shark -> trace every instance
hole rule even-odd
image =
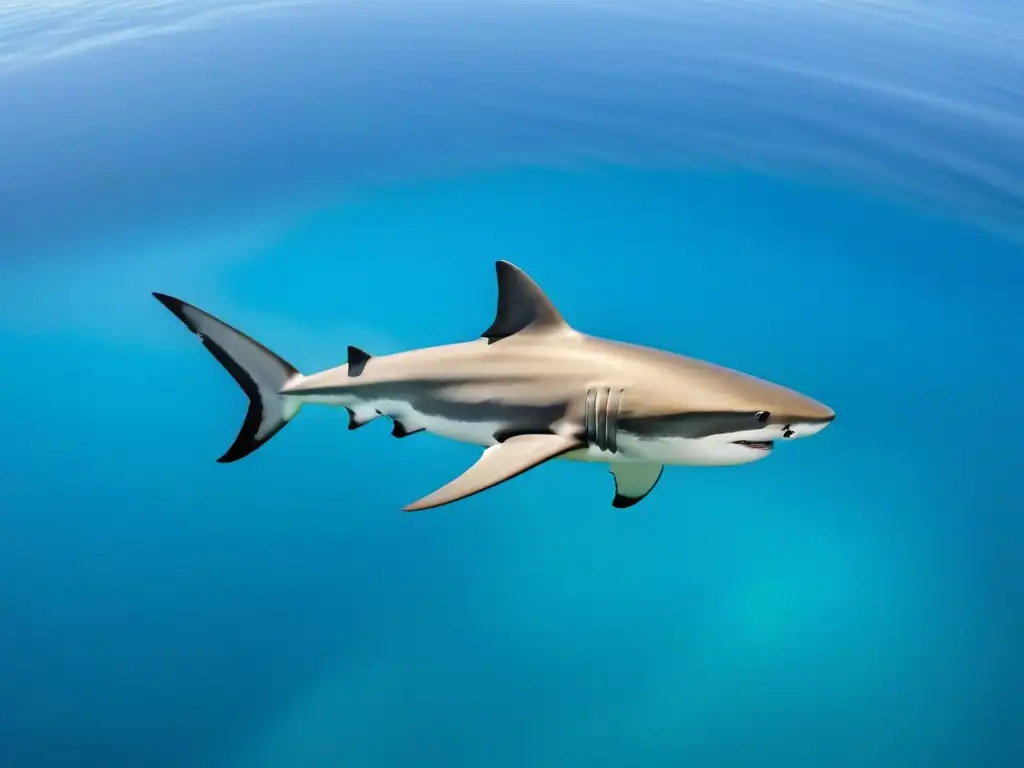
[[[614,480],[613,507],[628,508],[648,497],[668,466],[741,466],[767,458],[779,443],[816,435],[835,419],[833,409],[792,389],[722,366],[662,350],[591,336],[572,328],[534,280],[510,261],[496,261],[497,307],[493,323],[475,340],[375,356],[355,346],[348,346],[346,363],[307,376],[257,341],[205,311],[167,294],[152,294],[192,332],[248,396],[249,404],[241,429],[219,462],[230,463],[244,458],[271,440],[308,404],[346,408],[351,431],[380,418],[390,419],[396,439],[426,433],[483,448],[476,462],[451,481],[402,509],[409,512],[442,506],[480,493],[554,459],[606,464]]]

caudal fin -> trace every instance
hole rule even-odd
[[[199,337],[203,344],[232,376],[249,398],[249,407],[240,431],[231,447],[217,461],[223,463],[234,462],[252,453],[278,433],[297,413],[301,405],[297,399],[279,394],[281,389],[291,380],[300,375],[294,367],[258,342],[209,314],[183,301],[161,293],[153,293],[155,297]]]

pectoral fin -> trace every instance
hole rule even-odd
[[[403,511],[417,511],[439,506],[465,498],[508,480],[542,463],[580,447],[580,441],[550,434],[529,434],[514,436],[497,445],[487,448],[475,464],[451,482],[419,500],[405,507]]]
[[[659,464],[635,463],[611,464],[610,471],[615,479],[616,493],[612,503],[614,508],[625,508],[633,506],[645,498],[654,488],[658,482],[664,470],[664,466]]]

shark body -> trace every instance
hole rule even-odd
[[[350,345],[346,364],[304,376],[285,360],[241,332],[196,307],[164,294],[153,294],[193,332],[242,387],[251,402],[244,423],[233,444],[218,462],[234,462],[250,454],[275,436],[307,403],[347,408],[351,430],[383,416],[391,419],[396,438],[424,432],[485,448],[478,461],[457,478],[403,509],[410,512],[450,503],[490,488],[554,458],[606,463],[615,479],[614,507],[624,508],[638,503],[654,489],[666,465],[710,466],[746,464],[769,456],[776,442],[815,435],[832,421],[835,413],[823,404],[782,386],[713,364],[659,350],[589,336],[572,328],[531,278],[513,264],[497,261],[498,305],[494,322],[477,340],[377,357]]]

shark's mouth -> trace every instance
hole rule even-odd
[[[769,441],[749,441],[741,440],[739,441],[734,441],[734,444],[740,445],[754,450],[765,451],[771,451],[773,448],[773,442]]]

